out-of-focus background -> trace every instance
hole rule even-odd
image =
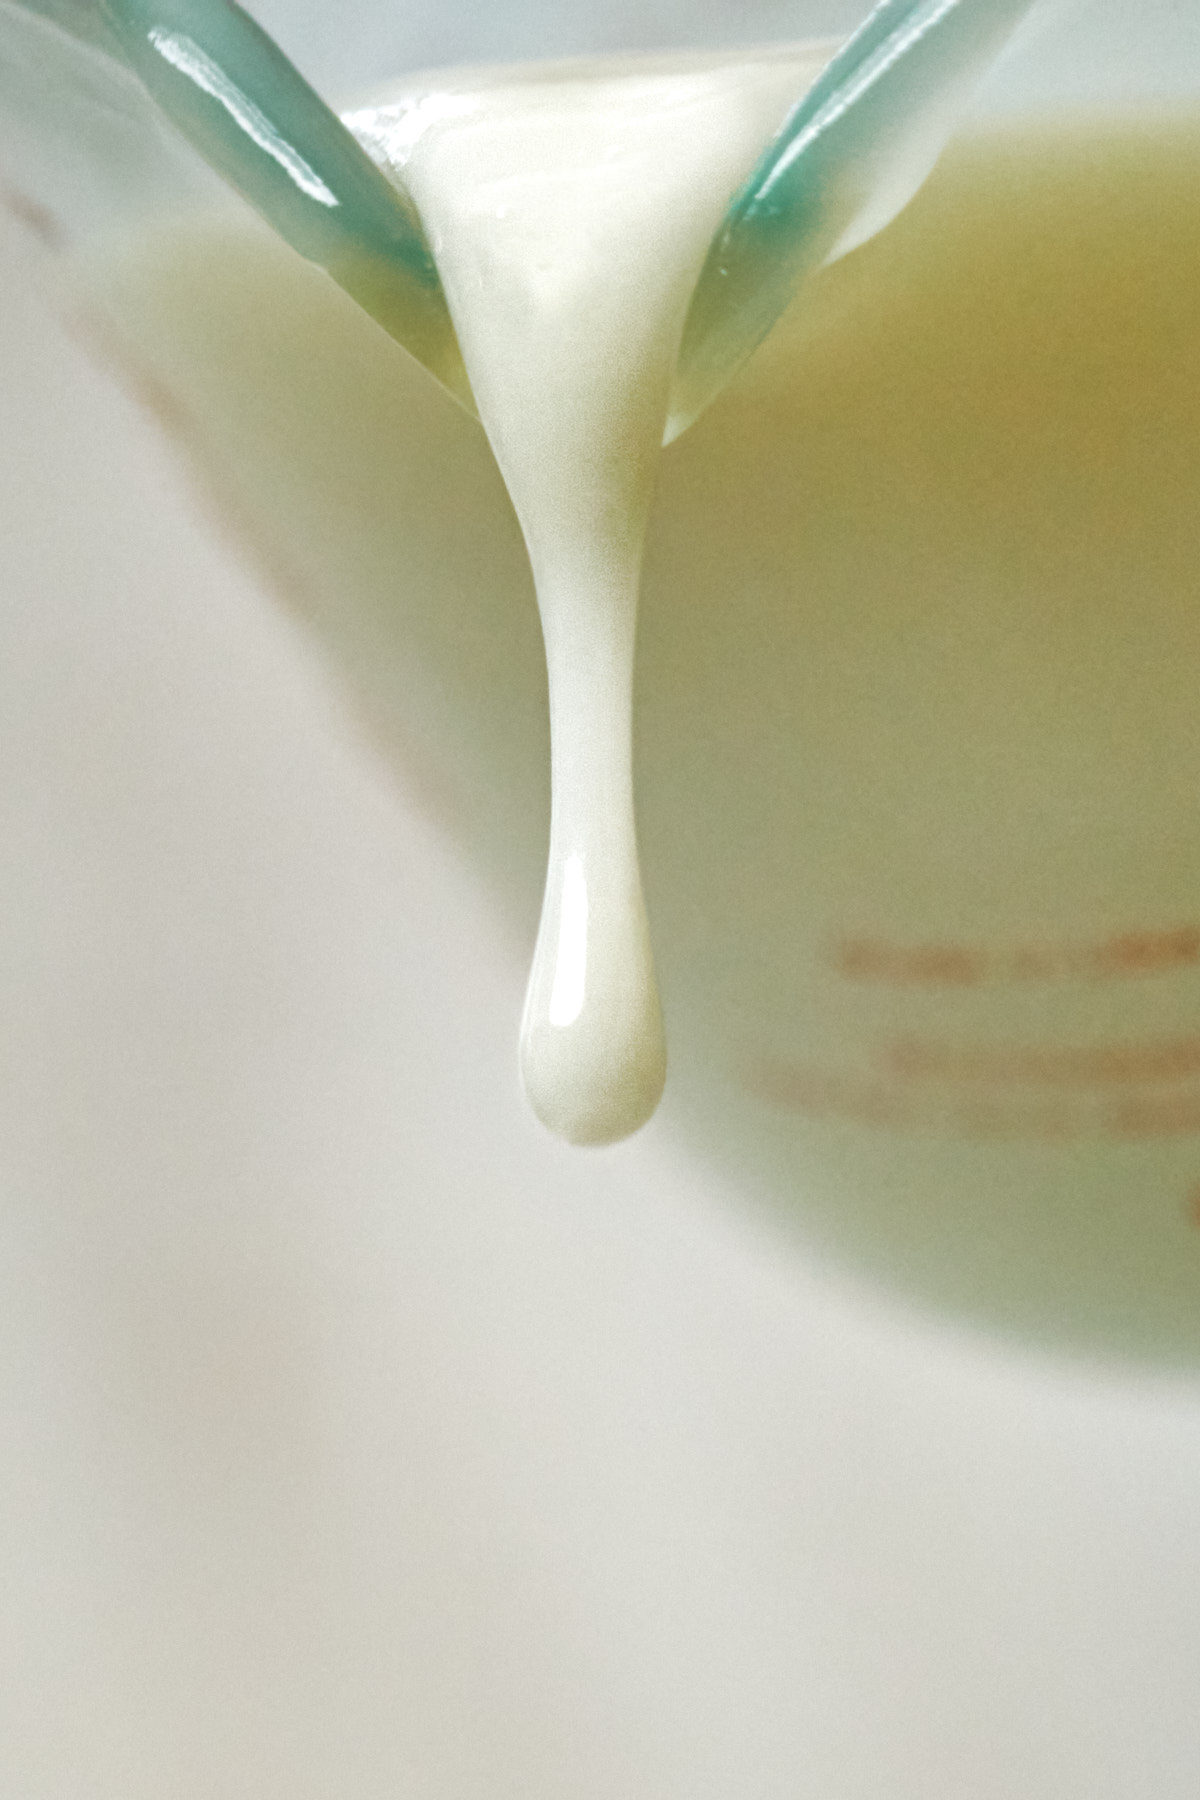
[[[870,8],[856,0],[744,0],[644,0],[600,0],[514,0],[489,6],[485,0],[459,0],[440,6],[428,0],[404,8],[382,4],[369,9],[356,0],[354,29],[346,29],[346,14],[312,0],[263,0],[249,9],[301,63],[322,71],[322,78],[349,95],[378,80],[380,74],[458,62],[509,61],[658,47],[680,43],[715,47],[805,36],[840,35],[854,29]]]
[[[1191,1382],[1030,1358],[898,1313],[818,1272],[656,1125],[627,1148],[580,1157],[541,1136],[517,1095],[512,1034],[523,982],[520,958],[436,822],[436,807],[380,760],[317,653],[198,497],[151,416],[59,316],[57,271],[26,221],[0,221],[0,1793],[25,1800],[827,1800],[1193,1800],[1200,1777],[1200,1401]],[[276,4],[255,10],[344,92],[411,64],[652,43],[681,35],[677,6],[440,8]],[[692,7],[694,42],[795,31],[795,7]],[[844,29],[860,9],[807,8],[803,30]]]

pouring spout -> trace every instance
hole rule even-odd
[[[808,275],[877,234],[904,208],[923,184],[954,130],[966,101],[1033,3],[1029,0],[882,0],[790,113],[735,197],[711,244],[686,317],[665,440],[669,443],[701,413],[772,328]]]
[[[72,31],[85,10],[110,50],[120,57],[187,141],[300,254],[323,267],[391,336],[425,365],[470,412],[474,407],[438,271],[416,207],[384,174],[272,39],[234,0],[96,0],[91,8],[70,7]],[[55,0],[47,16],[62,12],[67,0]]]

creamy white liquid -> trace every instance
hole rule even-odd
[[[575,1143],[613,1142],[640,1127],[658,1104],[665,1076],[664,1034],[638,862],[632,788],[631,710],[636,614],[643,544],[682,322],[705,252],[731,195],[786,112],[820,70],[825,53],[809,48],[657,68],[521,71],[390,96],[349,119],[361,142],[413,193],[431,238],[480,413],[522,525],[536,582],[549,674],[553,778],[551,842],[543,909],[522,1027],[521,1066],[529,1100],[549,1128]]]

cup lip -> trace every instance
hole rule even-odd
[[[343,117],[399,101],[409,92],[427,93],[434,90],[467,91],[477,87],[539,83],[568,85],[583,81],[634,79],[718,69],[729,64],[783,61],[811,56],[814,62],[827,62],[844,41],[844,34],[770,39],[723,47],[699,46],[582,52],[563,56],[478,60],[421,66],[377,81],[348,101],[333,102]]]

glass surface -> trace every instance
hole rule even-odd
[[[821,837],[820,787],[836,792],[834,720],[820,742],[770,723],[815,656],[839,668],[838,639],[810,641],[777,614],[786,568],[728,655],[755,673],[765,703],[741,737],[702,670],[672,674],[672,556],[686,575],[687,483],[717,482],[703,459],[724,457],[736,485],[762,452],[745,420],[788,389],[790,365],[758,359],[709,430],[668,458],[646,577],[638,761],[646,862],[671,1017],[672,1073],[665,1118],[689,1154],[715,1164],[813,1252],[936,1310],[1036,1341],[1188,1362],[1200,1355],[1200,1275],[1189,1212],[1195,1179],[1187,1021],[1199,999],[1191,966],[1190,743],[1185,711],[1136,759],[1126,800],[1103,780],[1106,734],[1132,688],[1119,674],[1136,626],[1122,611],[1099,637],[1115,657],[1078,732],[1102,777],[1061,776],[1078,807],[1086,854],[1021,783],[1036,768],[1037,732],[1020,737],[1028,695],[1010,685],[1014,739],[977,753],[973,779],[1000,821],[994,853],[972,839],[972,805],[946,787],[971,763],[969,715],[946,713],[946,761],[896,755],[917,790],[891,789],[881,767],[842,795],[838,841]],[[360,706],[378,717],[382,688],[422,759],[475,797],[447,819],[521,933],[535,915],[544,830],[545,694],[528,585],[506,505],[488,486],[473,425],[446,419],[336,306],[326,319],[320,280],[267,273],[262,306],[247,305],[257,274],[213,276],[203,221],[238,218],[236,203],[118,68],[12,3],[0,0],[0,152],[9,189],[55,243],[70,249],[125,356],[169,394],[206,479],[264,545],[285,534],[303,577],[304,615]],[[1045,181],[1087,152],[1072,150],[1071,121],[1101,117],[1118,149],[1124,120],[1190,118],[1200,57],[1198,8],[1155,3],[1131,19],[1073,0],[1038,9],[983,84],[959,136],[964,147],[1022,116],[1049,232],[1064,235]],[[624,16],[594,8],[546,21],[520,8],[472,19],[413,14],[400,24],[364,7],[364,38],[320,6],[262,13],[322,92],[333,96],[355,55],[370,88],[414,61],[609,48],[619,41],[704,43],[729,36],[722,8]],[[1037,636],[1020,596],[966,546],[956,582],[966,610],[906,627],[935,660],[952,638],[978,641],[976,709],[999,704],[972,587],[1001,583],[996,615],[1019,640]],[[117,273],[108,247],[180,230],[196,219],[187,324],[171,291],[137,297]],[[902,680],[935,718],[943,700],[880,620],[860,623],[856,652],[905,716]],[[869,492],[852,507],[826,495],[842,544],[817,579],[849,605],[849,546],[868,540],[881,498]],[[812,449],[798,438],[744,495],[744,506],[801,507]],[[829,271],[817,310],[853,304],[859,275],[904,254],[902,229]],[[465,542],[446,544],[428,471],[450,488],[480,484]],[[1160,209],[1133,164],[1113,164],[1115,246],[1133,208],[1152,221]],[[959,859],[925,913],[881,900],[893,881],[917,891],[950,845]],[[1105,1079],[1162,1121],[1106,1141]],[[997,241],[1009,244],[1015,281],[1042,253],[997,190]],[[1170,587],[1155,649],[1162,683],[1189,652]],[[920,230],[958,232],[952,176],[914,212]],[[837,756],[869,766],[882,718],[865,713]],[[1097,641],[1076,598],[1062,654],[1088,662]],[[331,474],[324,444],[341,429],[328,398],[341,388],[352,438]],[[1147,404],[1185,461],[1191,440],[1157,389]],[[396,416],[412,420],[411,442],[393,444],[376,398],[396,384]],[[1020,1086],[1039,1067],[1047,1084],[1086,1089],[1082,1109]],[[738,12],[737,37],[780,31],[782,11]],[[1076,293],[1071,341],[1084,382],[1090,311]],[[936,964],[983,970],[975,1010]],[[1161,327],[1182,367],[1191,329],[1181,303]],[[868,584],[894,564],[903,533],[897,521],[865,574]],[[449,591],[424,617],[421,569],[442,569]],[[786,14],[788,35],[837,22],[816,7]],[[877,860],[860,835],[894,790],[893,830],[876,821]],[[957,1092],[942,1065],[960,1054],[980,1091]],[[1025,898],[995,899],[1007,869],[1027,867]],[[714,589],[701,639],[722,642],[722,598]],[[1100,967],[1141,947],[1175,965]],[[851,1019],[859,1033],[857,1074],[838,1072]],[[1003,418],[992,401],[980,428],[1001,454]],[[512,698],[480,710],[481,670]],[[1063,453],[1090,469],[1086,420]],[[1123,547],[1154,564],[1142,520]],[[697,726],[670,722],[690,682]],[[729,578],[731,596],[755,591],[749,567]],[[932,539],[922,547],[933,588],[942,580]],[[757,800],[765,768],[778,795],[772,811]],[[739,754],[716,755],[723,728]],[[370,475],[353,450],[372,442]],[[1127,582],[1124,607],[1148,604]],[[902,479],[884,458],[874,479]],[[1015,757],[1008,787],[991,779]]]
[[[995,285],[966,308],[917,247],[956,237],[966,149],[913,218],[858,265],[893,296],[875,334],[845,333],[843,302],[866,293],[850,267],[822,288],[812,341],[785,336],[666,458],[643,601],[639,772],[643,838],[673,1049],[667,1112],[628,1147],[571,1155],[535,1129],[516,1092],[513,1043],[546,846],[542,649],[518,531],[479,433],[318,273],[268,241],[138,101],[0,30],[0,160],[13,210],[0,229],[0,1793],[21,1800],[1185,1800],[1200,1792],[1200,1577],[1194,1089],[1198,751],[1194,708],[1197,424],[1195,167],[1075,135],[1102,189],[1071,221],[1072,159],[1018,163],[965,252]],[[796,998],[831,947],[842,969],[818,1035],[903,1019],[891,1072],[944,1093],[944,1067],[912,1017],[917,979],[1009,975],[1010,1045],[1048,975],[1056,994],[1109,995],[1128,1051],[1023,1064],[1057,1083],[1114,1081],[1127,1126],[1188,1126],[1161,1142],[973,1145],[973,1178],[945,1187],[946,1142],[891,1129],[879,1093],[805,1080]],[[842,31],[857,5],[279,4],[259,15],[339,104],[416,65]],[[1071,3],[989,82],[988,110],[1188,108],[1200,61],[1196,6]],[[1028,936],[1001,919],[1005,969],[979,965],[980,938],[889,932],[881,860],[941,876],[992,927],[1016,874]],[[1011,352],[1035,278],[1070,293],[1026,367],[1061,400],[1033,430]],[[1043,933],[1060,897],[1111,908],[1116,863],[1152,929]],[[178,251],[157,289],[119,251],[174,230]],[[740,1084],[762,1019],[779,1029],[755,1099]],[[1086,501],[1078,544],[1045,527],[1047,497]],[[731,568],[710,550],[719,522],[759,528]],[[1124,511],[1135,468],[1151,468],[1162,510]],[[1131,232],[1149,279],[1132,298],[1115,275]],[[941,369],[939,430],[918,402],[929,367]],[[854,930],[825,934],[843,876]],[[975,1057],[962,1071],[1009,1078],[1023,1066]],[[822,1099],[876,1119],[803,1118]],[[1024,508],[992,507],[997,485],[1024,483]],[[978,432],[947,437],[968,392]],[[765,417],[791,448],[764,458]],[[444,496],[475,494],[447,531]],[[984,532],[945,529],[964,505]],[[94,345],[105,272],[107,346]]]

